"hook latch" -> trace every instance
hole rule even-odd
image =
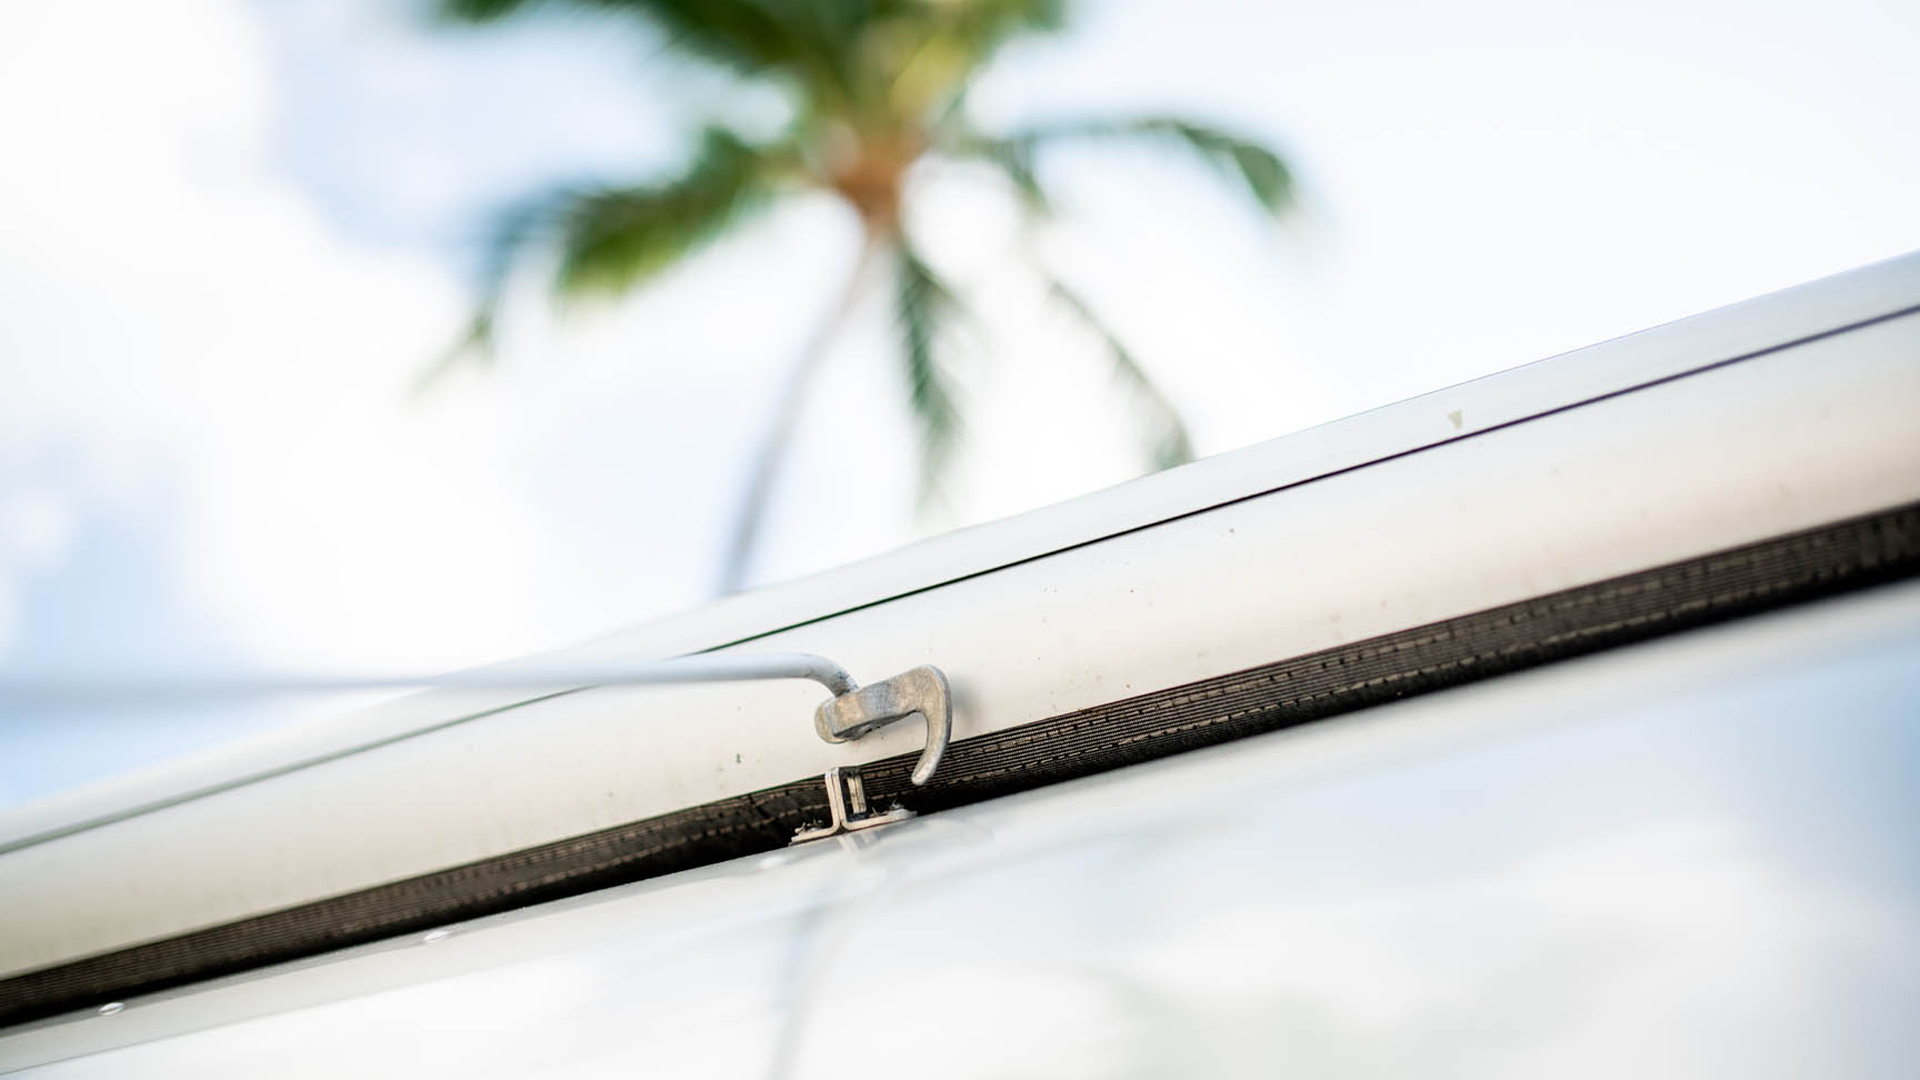
[[[917,715],[924,717],[927,734],[926,744],[912,772],[911,781],[916,787],[928,783],[941,762],[951,737],[951,696],[948,680],[937,667],[923,666],[835,697],[819,706],[815,718],[817,734],[827,742],[838,743],[860,738],[874,730]]]

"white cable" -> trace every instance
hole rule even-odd
[[[129,703],[184,702],[295,693],[323,693],[394,689],[441,688],[540,691],[537,695],[473,712],[463,712],[385,736],[299,757],[194,786],[0,841],[0,854],[315,766],[588,687],[788,679],[806,679],[820,683],[837,697],[859,689],[845,669],[827,658],[807,653],[709,654],[645,661],[606,661],[559,666],[532,662],[511,662],[469,671],[427,676],[250,676],[230,678],[164,677],[149,678],[0,680],[0,718],[12,706],[70,709]]]
[[[530,690],[563,690],[590,687],[788,679],[806,679],[820,683],[836,696],[854,692],[858,685],[842,667],[827,658],[808,653],[711,654],[643,661],[604,661],[558,665],[535,662],[511,662],[473,670],[442,674],[369,676],[312,674],[211,676],[168,675],[0,679],[0,709],[21,707],[73,709],[117,705],[160,704],[279,695],[415,689]]]

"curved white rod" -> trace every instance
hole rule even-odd
[[[0,707],[84,708],[300,694],[411,689],[576,689],[584,687],[789,679],[807,679],[820,683],[837,697],[859,689],[852,677],[839,665],[824,657],[805,653],[730,654],[716,653],[646,661],[611,661],[554,665],[531,662],[514,662],[447,674],[366,676],[313,674],[210,676],[162,675],[132,677],[71,675],[33,679],[0,679]]]
[[[445,718],[438,722],[251,771],[55,826],[0,840],[0,854],[329,762],[559,695],[597,686],[801,679],[817,681],[837,697],[859,689],[845,669],[827,658],[807,653],[724,654],[712,652],[659,660],[550,665],[533,662],[511,662],[469,671],[427,676],[243,676],[231,678],[173,677],[90,679],[74,676],[36,680],[0,680],[0,715],[23,704],[39,708],[73,709],[115,705],[241,698],[279,694],[430,688],[540,690],[538,697]]]

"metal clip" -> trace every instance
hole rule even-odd
[[[858,739],[875,730],[919,714],[927,727],[927,741],[910,777],[914,785],[926,785],[941,762],[951,736],[951,706],[949,685],[943,673],[932,666],[922,666],[885,680],[838,695],[817,707],[815,719],[817,732],[826,742],[837,743]],[[800,829],[790,843],[800,844],[906,819],[913,813],[898,806],[881,814],[870,811],[860,768],[835,766],[824,775],[831,820],[826,826]]]
[[[885,680],[836,696],[816,709],[816,730],[822,739],[833,744],[857,739],[875,730],[918,714],[924,718],[928,735],[925,746],[910,776],[915,786],[928,784],[942,759],[951,737],[951,696],[948,681],[938,667],[922,666]]]
[[[827,770],[824,777],[831,820],[827,826],[799,829],[789,844],[796,845],[903,820],[913,816],[912,811],[897,806],[884,813],[872,813],[865,795],[862,775],[857,767],[836,767]]]

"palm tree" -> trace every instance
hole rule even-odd
[[[980,131],[970,121],[964,100],[971,81],[1004,44],[1020,36],[1058,31],[1065,22],[1065,0],[569,0],[569,6],[628,15],[664,33],[674,50],[738,77],[774,86],[790,105],[791,121],[772,138],[751,138],[718,122],[707,126],[680,172],[633,186],[563,189],[540,194],[500,217],[489,242],[480,297],[468,331],[448,360],[490,357],[498,305],[517,258],[531,246],[548,246],[557,257],[554,287],[562,295],[625,293],[760,214],[785,195],[823,191],[841,198],[856,213],[863,240],[860,257],[835,306],[798,358],[753,464],[723,570],[722,592],[735,592],[743,583],[778,467],[807,389],[840,325],[879,266],[889,273],[909,406],[919,428],[923,494],[934,489],[960,429],[959,409],[937,351],[942,326],[960,309],[959,301],[918,250],[904,224],[909,172],[928,159],[983,161],[1001,173],[1028,213],[1043,218],[1053,206],[1037,163],[1052,147],[1096,141],[1139,140],[1194,153],[1221,169],[1267,213],[1278,214],[1292,201],[1290,172],[1277,153],[1253,141],[1205,124],[1164,116],[1058,122],[1007,132]],[[1150,464],[1160,469],[1192,459],[1186,425],[1135,358],[1080,295],[1035,259],[1053,298],[1105,343],[1117,377],[1133,390]],[[452,21],[485,23],[541,6],[540,0],[439,0],[441,14]]]

